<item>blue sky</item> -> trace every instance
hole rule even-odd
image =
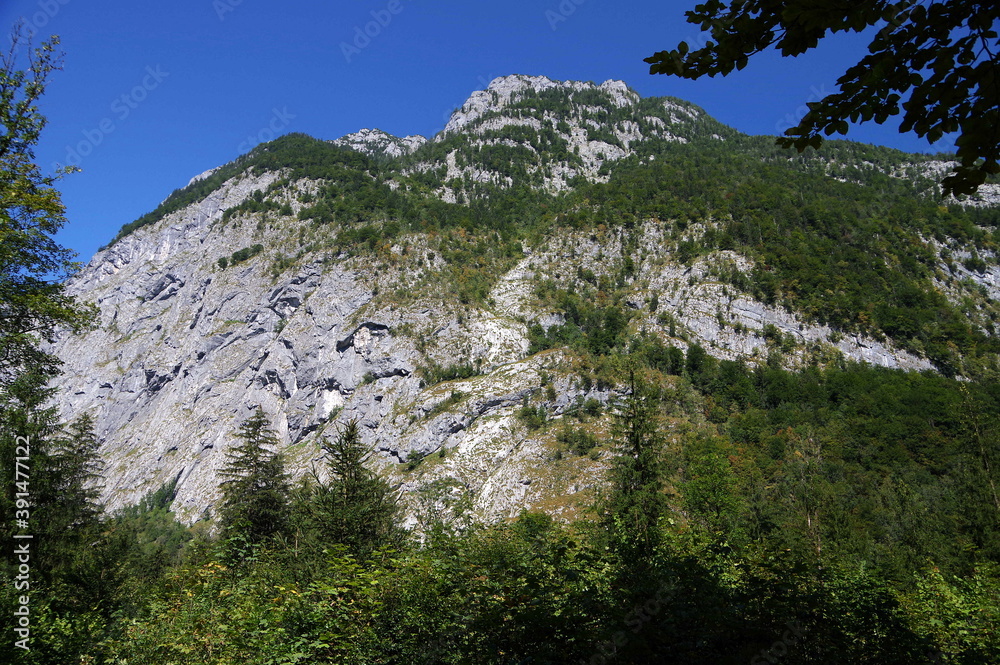
[[[500,3],[447,0],[284,0],[174,0],[168,3],[113,0],[5,0],[0,7],[0,26],[11,26],[23,15],[38,39],[58,33],[65,53],[65,70],[55,73],[40,109],[50,119],[35,157],[47,172],[56,163],[77,162],[83,170],[59,183],[70,222],[58,238],[86,261],[126,223],[151,210],[174,189],[185,185],[192,176],[231,160],[272,135],[298,131],[329,140],[367,126],[398,134],[432,135],[443,128],[452,109],[497,76],[519,73],[568,80],[622,79],[644,96],[669,95],[695,102],[720,121],[750,134],[775,134],[804,114],[804,104],[836,89],[836,77],[863,55],[867,41],[859,35],[838,35],[809,55],[790,60],[768,52],[728,77],[693,81],[650,75],[643,58],[685,40],[696,44],[700,32],[683,17],[699,0],[509,0]],[[891,126],[854,127],[849,138],[917,152],[947,150],[949,145],[930,145]],[[366,27],[373,37],[357,38]]]

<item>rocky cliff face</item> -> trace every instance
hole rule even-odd
[[[358,132],[345,136],[330,142],[336,145],[342,146],[372,156],[394,158],[410,154],[428,141],[425,137],[416,135],[399,138],[377,129],[363,129]]]
[[[563,231],[498,264],[485,299],[471,303],[449,288],[450,266],[433,234],[403,233],[366,254],[333,247],[308,252],[320,230],[298,216],[325,184],[282,171],[247,171],[233,177],[207,196],[123,238],[97,255],[69,285],[72,292],[98,305],[101,317],[92,333],[60,338],[54,350],[66,362],[57,400],[65,418],[88,411],[94,416],[107,468],[105,499],[111,509],[133,503],[165,482],[180,480],[175,510],[189,522],[207,513],[218,499],[218,476],[235,429],[259,405],[272,417],[291,471],[300,475],[319,461],[321,439],[335,435],[338,424],[357,418],[374,453],[370,463],[400,488],[414,522],[433,511],[467,511],[485,518],[508,517],[529,506],[570,517],[599,481],[608,453],[561,459],[553,428],[531,429],[517,416],[523,405],[542,406],[551,421],[583,403],[606,405],[615,398],[614,389],[582,380],[575,354],[563,348],[529,354],[529,325],[551,326],[564,320],[537,296],[540,283],[573,290],[620,275],[626,262],[631,266],[620,286],[633,315],[628,328],[681,348],[699,342],[713,356],[762,362],[780,345],[789,364],[855,359],[889,367],[928,369],[931,363],[881,341],[810,324],[793,312],[765,304],[720,279],[722,272],[750,272],[753,262],[736,251],[716,251],[685,264],[672,253],[666,221],[649,219],[633,230]],[[622,83],[558,83],[539,77],[506,77],[473,95],[431,145],[443,150],[421,153],[422,137],[397,138],[368,129],[336,143],[385,158],[404,158],[393,186],[406,188],[404,174],[446,170],[445,182],[463,178],[501,182],[507,177],[470,158],[492,142],[507,142],[540,158],[526,161],[540,188],[559,191],[577,176],[596,181],[606,163],[638,154],[636,146],[649,141],[687,141],[702,118],[699,109],[667,100],[642,100]],[[275,203],[270,211],[226,213],[255,196]],[[516,105],[528,93],[569,106]],[[594,433],[607,433],[606,417],[588,423]],[[535,133],[502,138],[513,127],[531,127]],[[455,200],[455,185],[434,190],[446,200]],[[562,150],[545,154],[544,131]],[[685,232],[694,239],[707,230],[708,221]],[[723,140],[708,126],[703,140]],[[995,267],[982,280],[998,283]]]
[[[555,192],[566,191],[577,177],[592,181],[607,181],[609,165],[636,154],[636,146],[656,140],[685,143],[704,113],[692,105],[671,99],[643,100],[622,81],[607,81],[599,85],[574,81],[560,82],[539,76],[508,76],[495,79],[486,90],[476,92],[454,113],[440,138],[461,136],[464,140],[445,157],[447,185],[440,192],[445,200],[456,201],[455,181],[486,182],[502,185],[512,185],[514,178],[502,170],[463,160],[463,155],[500,145],[522,151],[528,177],[536,179],[539,187]],[[437,162],[419,162],[414,170],[429,170],[438,166]]]

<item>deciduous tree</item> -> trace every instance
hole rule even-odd
[[[971,194],[991,175],[1000,171],[1000,47],[995,27],[1000,14],[1000,5],[993,0],[899,0],[861,0],[854,2],[816,2],[812,0],[708,0],[686,13],[687,20],[712,35],[703,47],[694,50],[684,41],[672,50],[659,52],[646,59],[653,74],[669,74],[691,79],[728,73],[746,67],[751,56],[774,47],[784,56],[798,56],[816,47],[830,32],[860,32],[875,26],[867,54],[838,79],[839,91],[809,105],[810,111],[778,141],[784,147],[819,147],[825,135],[848,133],[849,122],[870,121],[881,123],[902,112],[901,132],[912,132],[933,142],[948,134],[956,133],[958,166],[942,183],[946,193]]]
[[[51,340],[57,329],[68,328],[77,330],[88,325],[94,310],[82,306],[66,292],[63,280],[79,267],[73,260],[75,253],[59,245],[53,237],[66,222],[64,206],[55,184],[62,173],[44,175],[34,160],[34,148],[47,121],[36,105],[46,89],[51,72],[61,68],[61,58],[56,49],[60,41],[55,37],[34,50],[29,43],[27,68],[20,68],[17,55],[25,40],[19,27],[15,27],[8,52],[0,54],[0,122],[4,126],[0,138],[0,388],[7,386],[20,373],[31,365],[51,374],[57,365],[55,358],[40,349],[39,340]]]

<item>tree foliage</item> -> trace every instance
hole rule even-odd
[[[290,490],[281,454],[269,450],[279,443],[266,415],[259,406],[253,416],[239,426],[235,436],[241,441],[227,451],[226,467],[219,473],[224,480],[220,485],[223,495],[219,513],[219,520],[225,534],[231,538],[242,538],[252,544],[262,543],[280,534],[287,528],[289,514],[288,497]]]
[[[911,132],[932,142],[956,132],[958,168],[942,182],[945,193],[971,194],[991,175],[1000,171],[1000,61],[1000,44],[995,27],[1000,11],[996,2],[976,0],[933,1],[926,4],[913,0],[867,0],[851,3],[786,2],[778,0],[708,0],[686,14],[688,21],[711,33],[711,40],[695,51],[684,41],[671,51],[661,51],[646,59],[653,74],[670,74],[692,79],[743,70],[751,56],[773,47],[784,56],[798,56],[816,47],[828,32],[860,31],[877,26],[866,55],[839,78],[839,91],[809,105],[810,111],[778,141],[784,147],[819,147],[824,135],[848,133],[849,122],[870,121],[881,123],[902,112],[901,132]]]
[[[660,520],[667,514],[666,497],[664,493],[666,476],[664,446],[658,415],[658,401],[654,390],[632,371],[629,378],[628,392],[615,414],[616,455],[609,471],[610,490],[603,511],[611,541],[623,557],[634,562],[648,560],[658,547],[661,530]]]
[[[400,509],[394,492],[387,482],[365,467],[369,452],[361,441],[358,423],[353,420],[345,424],[334,439],[323,444],[330,480],[324,481],[314,474],[315,485],[304,508],[307,515],[307,524],[315,531],[312,535],[323,543],[338,543],[347,547],[350,552],[359,557],[364,557],[381,548],[399,544],[401,535],[398,524]]]
[[[0,388],[4,387],[17,373],[32,365],[52,373],[56,360],[38,347],[39,339],[49,340],[60,327],[79,329],[85,326],[92,310],[81,306],[67,293],[61,280],[75,270],[74,252],[58,245],[53,236],[66,222],[59,192],[54,186],[60,174],[44,175],[34,160],[34,148],[46,123],[37,105],[47,86],[51,73],[61,68],[61,59],[56,49],[60,41],[56,37],[35,49],[28,44],[28,62],[25,68],[20,67],[17,56],[25,41],[20,25],[13,30],[9,51],[0,54],[0,185]]]

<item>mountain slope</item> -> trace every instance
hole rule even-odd
[[[996,264],[996,209],[943,206],[923,193],[926,183],[895,174],[923,157],[838,142],[822,153],[790,157],[760,137],[744,137],[678,99],[643,99],[619,82],[592,84],[516,76],[498,79],[459,108],[442,134],[429,141],[368,130],[329,143],[294,134],[265,145],[178,190],[157,210],[129,225],[71,282],[70,290],[100,307],[99,329],[59,341],[55,350],[66,362],[58,401],[64,416],[92,412],[108,465],[106,498],[111,507],[127,506],[169,480],[180,479],[175,509],[188,521],[210,512],[233,430],[260,404],[274,420],[291,468],[301,474],[320,458],[319,441],[349,419],[358,419],[374,465],[401,487],[413,522],[437,511],[507,517],[530,505],[570,518],[598,484],[610,451],[602,445],[588,455],[563,455],[568,422],[604,439],[616,389],[615,359],[641,348],[688,353],[703,348],[710,356],[758,365],[831,366],[855,359],[884,367],[984,376],[995,371],[1000,268]],[[690,388],[677,376],[664,379],[682,391]]]

